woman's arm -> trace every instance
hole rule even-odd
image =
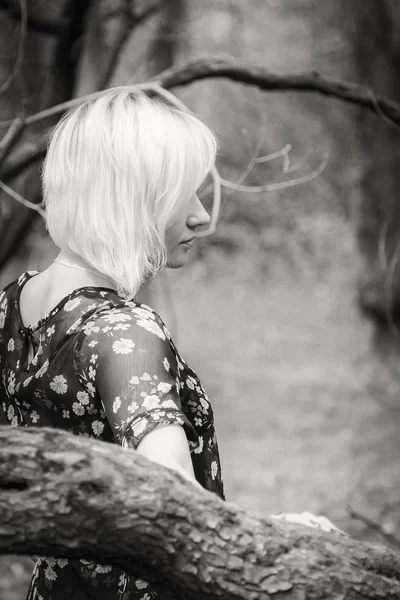
[[[137,452],[148,459],[161,465],[174,470],[181,474],[186,479],[200,487],[195,478],[186,435],[184,429],[179,425],[160,426],[147,434],[138,445]]]

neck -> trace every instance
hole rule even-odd
[[[68,277],[76,279],[78,283],[115,288],[115,284],[108,278],[86,262],[82,257],[69,251],[61,250],[54,262],[53,265],[57,270],[63,271],[64,275],[68,272]]]

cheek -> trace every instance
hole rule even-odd
[[[181,241],[182,237],[182,233],[184,229],[181,223],[176,222],[170,226],[167,230],[165,236],[165,241],[167,249],[172,249]]]

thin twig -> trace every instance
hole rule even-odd
[[[6,180],[14,177],[21,173],[25,168],[44,157],[47,145],[47,139],[40,141],[38,145],[33,148],[27,148],[18,156],[13,155],[12,160],[8,160],[5,166],[0,171],[0,175],[3,180]]]
[[[288,143],[285,147],[280,150],[261,157],[256,158],[254,162],[258,164],[266,162],[271,161],[282,156],[283,157],[289,153],[292,147]]]
[[[8,154],[12,149],[19,139],[23,132],[25,126],[24,119],[16,118],[11,124],[8,130],[0,142],[0,170]]]
[[[32,209],[36,211],[43,217],[45,216],[45,212],[40,205],[35,204],[29,201],[25,198],[19,194],[2,181],[0,179],[0,188],[11,197],[18,202],[22,204],[28,208]]]
[[[301,177],[285,181],[257,186],[251,186],[239,185],[234,182],[228,181],[230,180],[221,179],[222,186],[229,189],[233,189],[247,193],[255,193],[270,192],[293,187],[308,182],[318,177],[323,172],[327,165],[329,160],[329,154],[325,153],[322,161],[318,168],[309,174],[305,175]]]
[[[372,530],[378,533],[393,545],[400,549],[400,539],[399,539],[389,532],[385,531],[382,525],[374,521],[368,517],[357,511],[350,505],[347,505],[347,511],[350,517],[358,520],[362,522],[366,525]]]
[[[17,57],[13,68],[11,72],[7,78],[4,82],[0,87],[0,94],[1,94],[7,91],[18,74],[22,65],[24,54],[25,41],[26,41],[28,15],[27,6],[26,0],[20,0],[20,11],[21,15],[20,28],[20,34],[18,42]]]

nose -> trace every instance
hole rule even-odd
[[[210,217],[197,195],[196,195],[192,204],[188,217],[187,222],[187,226],[192,229],[194,229],[200,226],[207,226],[210,222]]]

